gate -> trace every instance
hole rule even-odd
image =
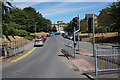
[[[100,48],[99,50],[95,50],[95,72],[97,76],[98,72],[102,72],[109,71],[107,72],[114,71],[118,71],[120,68],[119,69],[120,61],[120,49],[118,48]]]

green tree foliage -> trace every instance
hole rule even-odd
[[[64,27],[64,31],[69,32],[67,33],[72,34],[74,30],[74,28],[72,26],[72,21],[69,21],[71,22],[66,24],[68,25]]]
[[[28,32],[24,30],[18,30],[18,35],[22,37],[28,36]]]
[[[17,24],[21,25],[22,27],[19,29],[27,30],[29,27],[29,20],[26,13],[22,10],[18,9],[17,10],[13,10],[12,14],[13,18],[12,21],[16,23]]]
[[[83,19],[83,20],[80,21],[80,28],[81,32],[86,32],[87,31],[88,23],[88,22]],[[72,26],[72,20],[70,23],[69,22],[65,28],[64,26],[64,31],[68,32],[69,34],[73,34],[74,30],[74,28]],[[75,29],[78,30],[78,27]]]
[[[106,33],[107,32],[105,27],[96,27],[95,29],[95,33]]]
[[[86,32],[87,31],[88,23],[88,22],[83,19],[83,20],[80,21],[80,31],[82,32]]]
[[[5,2],[9,5],[6,6],[4,2],[2,2],[2,14],[3,12],[2,17],[2,27],[3,31],[2,33],[7,36],[9,35],[13,35],[13,36],[17,35],[24,36],[29,36],[26,34],[30,33],[34,33],[35,31],[35,24],[37,21],[36,28],[37,32],[41,32],[42,31],[46,32],[50,30],[51,30],[51,21],[48,19],[46,19],[43,17],[42,16],[38,11],[37,13],[35,9],[31,7],[27,7],[22,10],[17,8],[15,9],[11,8],[13,7],[10,2]],[[17,33],[18,31],[18,35]]]
[[[2,17],[2,34],[7,35],[5,36],[12,35],[12,36],[16,35],[16,30],[13,22],[12,21],[12,17],[13,19],[12,15],[7,11],[11,10],[11,8],[7,6],[2,2],[2,14],[3,12]],[[10,6],[12,5],[8,2],[6,3]]]
[[[107,27],[111,27],[112,21],[111,16],[108,14],[107,9],[102,9],[104,10],[100,11],[100,15],[98,17],[98,25],[101,26]]]
[[[53,29],[51,30],[56,32],[57,30],[55,24],[52,28]]]
[[[5,27],[2,27],[2,28],[3,32],[3,34],[7,36],[10,35],[15,36],[16,35],[16,31],[14,23],[10,22],[11,23],[1,23],[3,24],[1,25]],[[10,26],[11,26],[11,27],[10,28]]]
[[[48,19],[43,18],[41,14],[38,12],[36,12],[34,8],[30,7],[27,7],[22,10],[28,15],[26,16],[30,19],[29,20],[30,25],[29,32],[34,32],[35,22],[38,22],[36,25],[37,32],[43,31],[47,32],[49,29],[50,24],[51,26],[51,21]]]
[[[112,23],[111,22],[112,29],[113,29],[119,33],[120,33],[120,1],[116,2],[114,2],[109,5],[110,6],[106,8],[107,12],[107,14],[111,17]]]

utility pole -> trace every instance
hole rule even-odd
[[[5,58],[7,58],[7,45],[6,40],[6,36],[4,34],[4,48],[5,54]],[[5,14],[5,9],[4,11],[4,16]]]
[[[36,24],[39,22],[35,22],[35,40],[36,38]]]

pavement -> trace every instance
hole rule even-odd
[[[111,79],[114,80],[119,80],[120,78],[118,78],[120,73],[116,72],[108,73],[103,73],[99,72],[99,75],[96,76],[95,73],[95,66],[94,68],[95,64],[93,54],[92,44],[87,42],[81,42],[79,43],[80,45],[80,50],[78,51],[76,51],[76,55],[75,58],[69,57],[69,59],[73,65],[77,67],[81,72],[82,70],[82,73],[88,77],[90,79],[101,80],[105,80],[103,79],[107,80],[105,79],[109,80]],[[70,42],[70,40],[66,39],[67,41],[65,42]],[[106,47],[106,48],[111,46],[103,46],[101,47]]]
[[[118,72],[106,73],[108,72],[104,73],[100,72],[99,73],[96,77],[95,72],[95,67],[93,66],[95,66],[93,54],[92,56],[91,54],[84,51],[77,51],[76,57],[74,60],[73,58],[69,60],[77,67],[78,67],[78,69],[82,71],[82,73],[91,79],[100,80],[105,79],[109,79],[107,80],[111,79],[115,80],[113,79],[117,80],[115,79],[120,79],[118,75],[120,74]]]
[[[25,55],[27,54],[28,55],[18,59],[16,59],[12,63],[11,59],[10,62],[6,64],[2,65],[2,76],[3,80],[6,78],[8,79],[9,78],[14,79],[12,78],[16,79],[21,78],[19,79],[24,80],[24,78],[28,78],[28,79],[32,78],[34,80],[34,79],[45,78],[75,78],[89,80],[85,75],[83,75],[81,71],[77,70],[77,69],[69,60],[65,58],[63,54],[62,56],[60,49],[63,48],[64,44],[65,41],[66,43],[66,40],[62,38],[62,37],[58,35],[59,36],[54,36],[48,37],[48,38],[45,43],[43,47],[35,47],[33,51],[33,48],[31,52],[31,50],[27,53]]]
[[[0,57],[2,58],[2,64],[0,63],[2,65],[3,65],[10,62],[11,61],[20,57],[21,56],[22,56],[32,49],[34,47],[33,42],[34,41],[30,41],[29,43],[24,45],[24,51],[20,53],[15,55],[8,58],[4,59],[4,57]]]

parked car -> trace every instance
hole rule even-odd
[[[50,37],[50,33],[47,33],[47,37]]]
[[[70,36],[68,35],[65,36],[67,37],[65,38],[70,39]]]
[[[38,38],[40,39],[35,39],[34,44],[34,46],[43,46],[44,44],[44,39],[42,38]]]
[[[56,34],[54,32],[50,32],[50,36],[52,36]]]
[[[66,33],[62,33],[62,38],[65,34]]]
[[[76,41],[78,41],[78,36],[75,36]],[[79,41],[81,41],[82,40],[80,36],[79,37]],[[74,35],[72,39],[74,42]]]
[[[45,40],[47,39],[47,36],[45,35],[40,36]]]
[[[73,38],[73,36],[71,34],[69,38],[71,41]]]
[[[67,35],[63,35],[64,38],[67,38]]]

